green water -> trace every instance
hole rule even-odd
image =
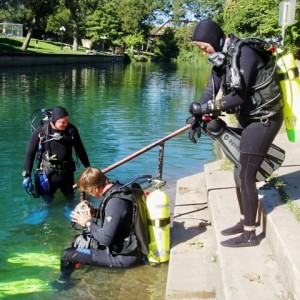
[[[76,231],[70,228],[67,216],[80,199],[78,193],[72,203],[67,203],[60,192],[56,194],[53,204],[49,207],[45,208],[41,200],[30,197],[21,186],[24,155],[31,132],[29,122],[30,114],[37,108],[52,108],[57,105],[65,106],[70,114],[70,121],[78,127],[92,165],[103,169],[185,125],[185,120],[189,115],[188,111],[189,103],[199,98],[208,77],[209,67],[192,64],[129,64],[131,65],[58,66],[28,67],[0,70],[0,151],[1,155],[0,174],[1,191],[0,212],[0,259],[0,298],[13,299],[163,299],[165,290],[168,267],[167,263],[155,266],[141,266],[126,270],[107,269],[91,267],[83,267],[73,274],[78,283],[68,291],[61,292],[53,291],[49,283],[55,280],[59,274],[59,260],[62,249],[69,245]],[[176,182],[179,178],[202,172],[204,164],[216,159],[211,141],[205,136],[195,145],[190,142],[186,132],[165,143],[163,178],[167,183],[165,188],[174,204]],[[107,173],[111,179],[119,179],[123,183],[145,174],[157,175],[158,169],[158,147]],[[90,199],[96,206],[98,200]],[[82,166],[76,175],[83,170]]]

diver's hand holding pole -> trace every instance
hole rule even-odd
[[[201,138],[201,124],[202,120],[194,117],[193,115],[192,117],[188,118],[187,121],[188,124],[191,124],[189,131],[189,139],[190,139],[192,143],[196,144],[197,142],[196,138],[195,140],[195,134],[199,140],[200,136]]]
[[[203,104],[197,103],[199,102],[192,102],[190,105],[189,110],[192,115],[192,117],[188,118],[186,122],[187,124],[191,124],[191,126],[189,132],[189,139],[194,143],[196,143],[195,134],[199,139],[201,135],[201,126],[205,118],[202,118],[206,115],[214,115],[216,116],[221,115],[221,112],[217,110],[214,110],[214,104],[211,100]]]
[[[203,115],[208,113],[210,110],[208,109],[208,105],[207,103],[203,104],[201,104],[197,102],[192,102],[190,105],[189,110],[192,115],[193,116],[187,119],[187,124],[191,124],[191,126],[189,132],[189,139],[190,139],[192,143],[196,144],[197,140],[195,138],[195,134],[199,140],[200,136],[201,138],[201,127],[202,119]]]

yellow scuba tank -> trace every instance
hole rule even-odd
[[[170,203],[169,196],[163,191],[159,189],[155,189],[147,198],[148,222],[148,227],[150,235],[150,239],[148,259],[149,262],[157,263],[166,262],[169,260],[170,252]]]
[[[281,90],[282,90],[284,106],[283,110],[285,127],[289,141],[294,142],[300,141],[300,81],[298,69],[296,65],[294,57],[292,53],[289,53],[284,50],[278,49],[279,55],[277,63],[277,73],[279,77]]]

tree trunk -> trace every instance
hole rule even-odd
[[[72,49],[75,51],[79,50],[78,49],[78,25],[75,19],[73,19],[73,45]]]
[[[31,23],[30,27],[28,31],[25,39],[23,44],[21,48],[22,50],[26,51],[30,42],[31,37],[35,27],[36,22],[36,18],[34,18]]]
[[[74,51],[78,51],[78,42],[77,38],[74,37],[73,40],[73,44],[72,48]]]

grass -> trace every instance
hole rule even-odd
[[[61,42],[48,41],[44,40],[31,39],[26,51],[22,50],[22,46],[25,38],[0,38],[0,53],[28,53],[35,54],[33,53],[40,54],[56,54],[63,55],[61,54],[82,55],[86,55],[87,48],[82,46],[78,46],[78,50],[76,51],[70,49],[70,44],[63,43],[63,49],[61,49]],[[154,54],[149,52],[141,51],[141,55],[133,54],[129,55],[131,59],[137,62],[144,61],[150,61],[155,59]],[[96,51],[96,54],[109,56],[114,55],[111,51]],[[36,45],[36,40],[38,42]]]
[[[287,206],[289,209],[293,214],[298,222],[300,222],[300,209],[295,203],[292,199],[290,199],[284,188],[285,186],[285,185],[284,181],[280,180],[277,178],[273,176],[271,176],[269,181],[272,186],[277,190],[283,202],[287,204]]]
[[[233,171],[234,169],[234,164],[227,158],[225,156],[220,167],[220,170],[223,171]]]
[[[61,50],[61,42],[55,42],[43,40],[31,39],[28,47],[26,51],[22,50],[22,45],[25,39],[26,38],[0,38],[0,53],[24,53],[57,54],[86,54],[86,47],[80,46],[78,48],[78,52],[67,48],[71,45],[63,43],[64,48]],[[104,53],[107,54],[112,54],[110,53]],[[36,40],[38,42],[36,45]],[[103,54],[103,52],[100,53]]]

